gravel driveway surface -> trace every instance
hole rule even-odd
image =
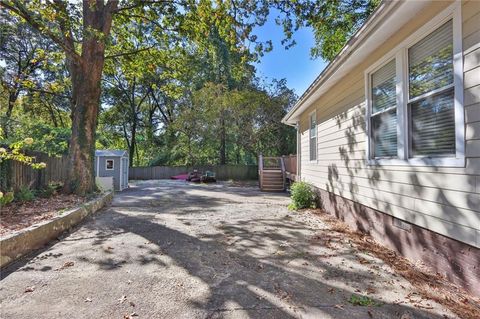
[[[393,273],[389,267],[370,255],[358,251],[344,237],[334,241],[322,241],[322,232],[328,232],[327,225],[310,213],[294,213],[287,210],[288,198],[286,194],[261,193],[254,187],[234,187],[223,184],[211,185],[193,185],[182,182],[161,180],[134,183],[127,191],[116,194],[111,206],[91,217],[65,237],[3,271],[0,292],[1,318],[263,318],[436,318],[455,318],[452,314],[434,302],[421,299],[409,283]],[[359,299],[351,295],[368,296],[363,301],[370,306],[355,305],[350,302]]]

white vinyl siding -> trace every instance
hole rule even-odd
[[[480,1],[469,1],[462,5],[462,12],[466,12],[470,17],[461,16],[463,22],[468,24],[468,28],[463,27],[459,38],[464,52],[459,56],[464,59],[463,69],[465,80],[463,101],[465,134],[465,157],[463,165],[440,166],[436,165],[415,165],[408,162],[406,150],[404,159],[395,159],[402,163],[397,166],[393,159],[387,159],[387,164],[371,165],[366,161],[368,150],[368,125],[366,97],[369,91],[364,71],[385,56],[444,10],[449,4],[436,2],[432,4],[400,29],[394,37],[384,43],[360,65],[351,71],[340,81],[334,85],[301,115],[300,124],[301,169],[299,173],[302,179],[322,189],[422,227],[480,248],[480,63],[480,36],[476,42],[470,39],[476,34],[480,34],[480,25],[473,26],[470,21],[480,15]],[[369,74],[374,72],[394,59],[405,67],[405,75],[407,74],[408,58],[408,49],[451,19],[447,17],[433,28],[428,28],[424,34],[406,45],[403,57],[394,53],[377,65]],[[309,126],[310,113],[316,108],[318,157],[314,164],[309,161]],[[405,94],[403,104],[407,105],[409,95]],[[403,81],[406,89],[407,79],[396,79]],[[399,150],[403,140],[399,139],[398,144]],[[398,122],[402,121],[399,113]]]

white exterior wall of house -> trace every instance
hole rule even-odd
[[[463,79],[465,123],[465,167],[395,165],[368,165],[366,150],[367,138],[365,114],[365,71],[383,57],[400,43],[451,5],[452,1],[442,2],[432,2],[415,15],[386,41],[358,65],[324,93],[307,109],[301,112],[299,119],[299,174],[302,179],[322,189],[443,235],[480,248],[480,0],[461,1],[461,26],[463,57]],[[309,161],[309,115],[316,110],[317,128],[317,160]]]

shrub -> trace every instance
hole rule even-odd
[[[50,197],[56,194],[62,187],[62,183],[56,182],[51,182],[44,188],[37,191],[36,194],[41,197],[46,198]]]
[[[295,182],[291,188],[291,196],[292,202],[289,206],[289,208],[294,210],[306,208],[314,208],[315,204],[316,196],[310,184],[303,182]]]
[[[27,187],[22,187],[15,195],[15,199],[21,202],[25,202],[33,200],[35,197],[35,196],[34,192]]]
[[[6,192],[5,194],[1,192],[0,193],[0,206],[3,206],[8,204],[14,200],[14,193],[12,192]]]

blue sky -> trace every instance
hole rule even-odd
[[[302,94],[320,73],[327,64],[319,58],[312,60],[310,56],[310,49],[314,44],[314,36],[311,28],[302,28],[293,35],[297,43],[294,47],[287,50],[280,44],[283,37],[283,32],[282,27],[275,24],[275,13],[271,12],[268,20],[264,26],[257,28],[254,32],[261,41],[272,40],[273,44],[273,51],[266,53],[256,65],[257,71],[257,76],[272,79],[274,78],[279,79],[286,78],[288,87],[293,88],[298,95]]]

